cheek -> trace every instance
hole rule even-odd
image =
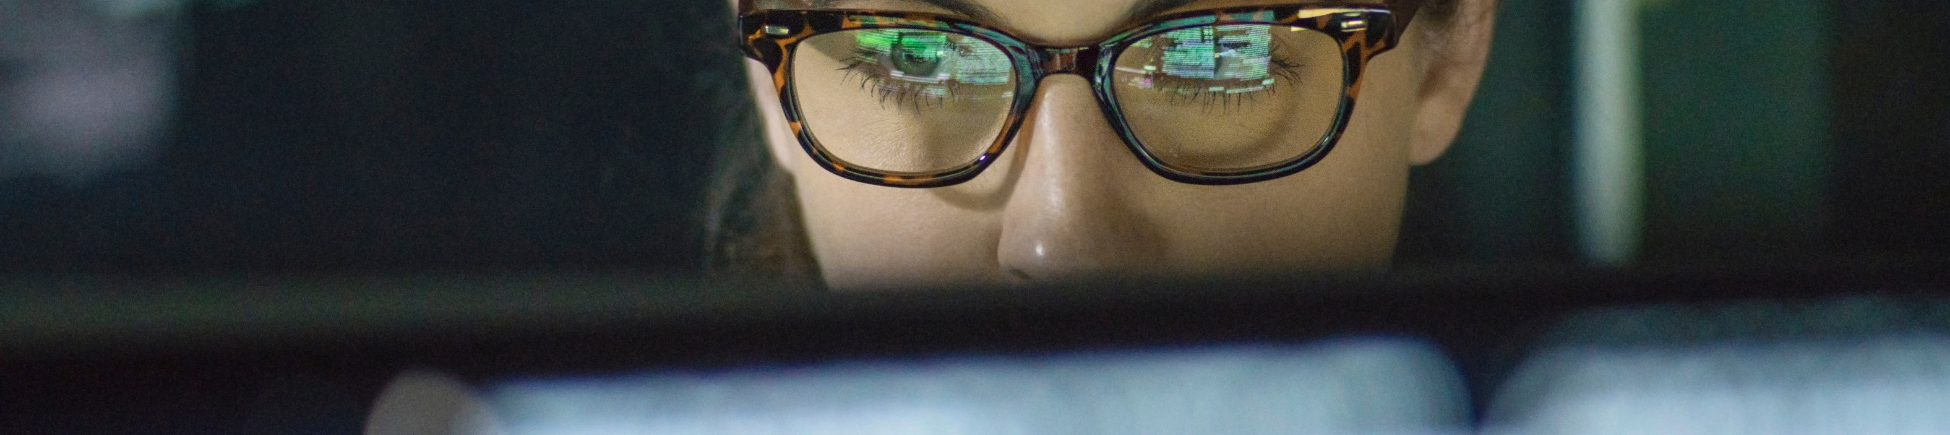
[[[817,168],[808,160],[795,177],[809,241],[827,284],[837,290],[870,290],[893,285],[944,286],[992,284],[1000,282],[995,270],[999,212],[976,209],[942,199],[945,193],[965,193],[991,187],[982,181],[995,178],[996,167],[970,183],[951,187],[930,189],[905,189],[876,186],[847,180]]]

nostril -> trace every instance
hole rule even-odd
[[[1026,282],[1035,280],[1027,273],[1020,269],[1014,268],[1009,268],[1008,271],[1011,275],[1020,280]]]

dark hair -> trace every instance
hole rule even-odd
[[[720,147],[713,163],[714,172],[704,193],[703,235],[706,273],[716,276],[734,276],[818,283],[818,272],[803,226],[793,180],[775,164],[762,135],[762,127],[747,87],[737,87],[728,91],[738,96],[725,98],[742,102],[743,109],[734,111],[721,126]]]
[[[703,234],[706,273],[723,277],[751,277],[806,282],[819,282],[819,272],[802,222],[793,180],[773,163],[745,75],[738,73],[736,78],[713,84],[724,94],[716,102],[727,109],[725,121],[718,127],[718,149],[713,162],[714,171],[704,195]],[[1437,24],[1419,26],[1425,29],[1443,29],[1455,18],[1458,0],[1426,0],[1418,11],[1415,22]],[[727,57],[743,58],[735,48],[726,48]],[[739,8],[751,7],[752,0],[742,0]]]

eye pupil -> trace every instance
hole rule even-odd
[[[942,55],[938,47],[938,41],[932,41],[922,38],[918,41],[910,41],[906,35],[901,35],[892,45],[892,52],[889,57],[894,68],[906,76],[933,76],[941,65]]]

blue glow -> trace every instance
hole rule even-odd
[[[1302,347],[1259,347],[1071,355],[1036,358],[992,358],[897,362],[863,362],[712,373],[661,373],[605,379],[519,381],[499,386],[490,395],[508,434],[989,434],[1222,434],[1235,435],[1313,433],[1360,434],[1465,434],[1468,404],[1459,374],[1438,351],[1422,343],[1364,339]]]

